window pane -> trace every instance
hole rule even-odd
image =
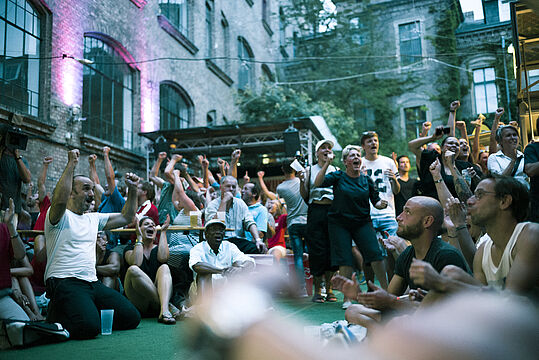
[[[24,28],[25,16],[25,12],[23,8],[19,7],[17,7],[16,14],[16,25],[22,28]]]
[[[26,34],[25,37],[26,38],[25,43],[25,55],[28,55],[32,57],[36,57],[38,54],[38,42],[36,38],[29,34]]]
[[[488,112],[494,112],[497,108],[498,107],[497,100],[497,91],[495,83],[487,83],[486,85],[487,101],[487,108]]]
[[[12,1],[8,1],[7,6],[7,20],[10,22],[15,23],[16,6],[15,5]]]
[[[160,123],[161,130],[172,129],[185,128],[189,126],[189,114],[191,110],[190,104],[175,87],[169,84],[161,84],[160,89],[160,112],[161,116]]]
[[[485,71],[485,81],[494,81],[495,79],[495,73],[494,68],[486,68]]]
[[[483,85],[478,85],[474,87],[475,96],[476,108],[476,112],[479,113],[487,113],[487,110],[485,98],[485,89]]]
[[[10,25],[7,25],[6,40],[7,40],[6,47],[6,56],[15,57],[19,57],[23,55],[23,32]]]
[[[5,36],[5,22],[2,20],[0,20],[0,56],[4,56],[4,52]],[[0,75],[1,77],[1,73],[0,71]]]
[[[483,69],[478,69],[480,70],[474,70],[473,73],[474,83],[480,83],[484,82],[483,71]]]
[[[33,59],[28,61],[28,89],[32,91],[37,93],[39,90],[39,62],[36,58],[36,60]]]
[[[6,0],[0,0],[0,17],[5,17],[6,4]]]

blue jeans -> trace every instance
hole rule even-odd
[[[305,276],[303,262],[304,242],[306,231],[306,224],[294,224],[288,227],[288,232],[291,246],[294,254],[294,263],[298,280],[301,287],[305,287]]]
[[[398,228],[398,224],[395,218],[385,217],[387,218],[382,218],[378,219],[374,217],[371,217],[372,221],[373,227],[376,231],[382,233],[383,231],[387,231],[388,232],[390,236],[396,235],[397,230]]]

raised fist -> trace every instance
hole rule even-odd
[[[503,114],[504,112],[504,108],[498,108],[495,112],[495,116],[496,118],[500,118]]]
[[[234,160],[239,159],[241,155],[241,150],[239,149],[237,149],[233,151],[231,157]]]
[[[158,154],[158,158],[161,159],[165,159],[167,157],[167,153],[165,152],[161,152]]]
[[[111,148],[110,150],[110,147],[106,146],[104,146],[102,150],[103,151],[103,155],[106,156],[108,156],[110,152]]]
[[[43,163],[44,165],[48,165],[53,162],[53,157],[49,156],[48,156],[43,159]]]
[[[78,149],[74,149],[69,151],[68,152],[68,163],[72,163],[76,165],[78,163],[80,155],[80,153]]]
[[[453,112],[457,110],[460,106],[460,101],[456,100],[454,101],[450,104],[450,111]]]
[[[95,164],[96,159],[97,161],[97,156],[96,154],[92,154],[88,156],[88,161],[91,165]]]
[[[138,184],[140,180],[139,176],[133,173],[126,173],[125,178],[126,185],[131,189],[132,188],[137,188]]]

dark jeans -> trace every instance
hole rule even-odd
[[[128,299],[116,291],[105,286],[100,281],[90,282],[74,278],[49,278],[46,282],[47,295],[51,300],[49,304],[47,321],[58,322],[69,331],[71,339],[86,339],[93,338],[99,334],[101,329],[100,310],[105,309],[114,309],[113,330],[124,330],[137,328],[141,318],[138,311]]]
[[[330,206],[311,203],[308,208],[307,227],[307,244],[309,255],[309,261],[311,273],[314,276],[322,276],[327,271],[334,271],[338,269],[337,267],[332,267],[330,251],[330,242],[328,228],[328,213]]]
[[[290,242],[294,255],[294,260],[295,268],[298,280],[301,287],[305,287],[305,276],[303,262],[304,241],[306,233],[306,224],[294,224],[290,226],[289,225],[288,230]]]
[[[258,254],[260,253],[258,249],[257,248],[255,243],[246,239],[238,237],[228,237],[224,239],[224,240],[228,241],[236,245],[240,251],[244,253],[245,254]]]

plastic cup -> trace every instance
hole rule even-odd
[[[200,221],[201,213],[200,211],[190,211],[190,226],[192,227],[196,227],[200,225]]]
[[[101,334],[104,335],[108,335],[112,334],[113,318],[114,314],[114,310],[112,309],[109,309],[105,310],[101,310]]]

